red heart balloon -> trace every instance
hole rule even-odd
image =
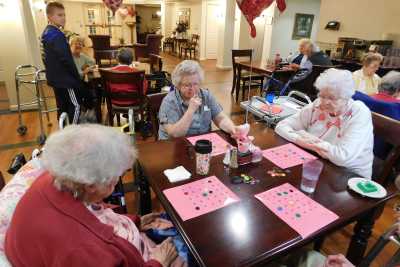
[[[113,12],[113,15],[115,15],[115,12],[119,9],[122,4],[123,0],[103,0],[103,2],[106,6],[108,8]]]
[[[242,12],[249,24],[251,29],[251,36],[254,38],[256,35],[256,29],[253,23],[253,20],[261,14],[263,10],[270,6],[273,2],[273,1],[277,1],[277,6],[280,11],[283,12],[286,8],[285,0],[236,0],[237,3]]]

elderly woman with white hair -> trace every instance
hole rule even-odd
[[[366,178],[371,178],[372,173],[373,151],[373,128],[370,110],[361,101],[355,101],[351,98],[354,93],[354,84],[351,72],[344,70],[340,70],[332,68],[321,74],[316,81],[315,86],[319,91],[318,98],[312,103],[308,105],[296,114],[282,121],[276,126],[275,131],[284,138],[305,148],[315,151],[322,157],[328,159],[336,165],[345,167],[358,174]]]
[[[396,71],[391,71],[385,75],[382,79],[381,82],[378,87],[378,93],[371,95],[372,98],[390,103],[400,103],[400,72]]]
[[[295,75],[292,79],[291,86],[292,89],[303,90],[304,85],[301,83],[299,83],[309,76],[311,73],[314,65],[325,66],[331,66],[332,64],[331,60],[325,53],[321,51],[317,44],[316,44],[309,39],[301,39],[299,43],[299,50],[301,53],[299,56],[295,57],[289,66],[293,70],[297,71]]]
[[[236,131],[236,127],[231,120],[223,113],[222,108],[217,102],[213,95],[207,90],[201,88],[201,84],[204,78],[204,73],[200,66],[196,61],[189,60],[185,60],[178,64],[172,74],[172,80],[174,88],[163,100],[160,108],[159,115],[160,126],[159,133],[159,139],[161,140],[192,135],[204,134],[211,130],[211,122],[213,122],[222,130],[233,135]]]
[[[101,205],[102,200],[111,194],[120,176],[132,167],[137,155],[127,136],[110,127],[91,124],[89,125],[73,125],[51,135],[45,145],[41,161],[45,171],[36,179],[18,203],[6,234],[5,245],[5,253],[12,266],[18,267],[27,266],[84,266],[88,267],[125,266],[140,266],[167,267],[177,256],[176,249],[169,238],[160,245],[150,248],[146,239],[138,231],[152,224],[157,224],[158,214],[151,214],[144,217],[119,215]]]
[[[81,79],[83,79],[86,74],[87,74],[95,68],[95,60],[86,55],[86,54],[82,53],[82,50],[84,46],[84,40],[82,37],[76,36],[72,38],[71,38],[70,42],[71,54],[72,52],[73,59]]]

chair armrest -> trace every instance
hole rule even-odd
[[[132,45],[134,46],[132,47],[137,48],[147,48],[148,45],[146,44],[136,43]]]
[[[152,53],[149,53],[149,57],[152,58],[156,58],[160,60],[161,60],[164,58],[160,56]]]

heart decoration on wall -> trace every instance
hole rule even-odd
[[[256,36],[256,29],[254,24],[253,23],[254,19],[261,15],[262,11],[267,8],[275,1],[276,1],[278,9],[282,12],[286,9],[286,5],[285,0],[236,0],[237,3],[239,7],[249,24],[251,29],[251,35],[254,39]]]
[[[136,14],[134,7],[135,6],[129,5],[131,6],[127,6],[128,14],[129,16],[134,17]]]
[[[113,12],[113,15],[115,15],[115,12],[121,7],[123,0],[103,0],[103,2],[106,6],[108,8]]]
[[[126,8],[128,7],[122,7],[124,8],[120,8],[118,11],[119,14],[122,19],[124,19],[128,16],[129,12],[130,11]]]

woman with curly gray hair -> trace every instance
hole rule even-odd
[[[378,88],[378,93],[370,96],[372,97],[379,100],[391,103],[400,103],[400,72],[396,71],[391,71],[388,73],[382,78],[381,83]]]
[[[160,124],[159,135],[159,139],[167,139],[171,137],[180,137],[190,135],[195,135],[207,133],[211,130],[211,122],[214,122],[219,128],[232,135],[236,132],[236,128],[232,121],[223,113],[222,108],[217,102],[213,95],[208,90],[200,88],[204,78],[204,72],[200,66],[196,61],[189,60],[185,60],[176,66],[172,74],[172,81],[175,88],[163,100],[160,108],[159,117]]]
[[[280,122],[276,127],[275,131],[284,138],[305,148],[315,151],[322,157],[328,159],[336,165],[345,167],[358,174],[366,178],[371,178],[372,173],[373,151],[373,128],[370,110],[360,101],[355,101],[351,98],[354,93],[354,84],[351,72],[344,70],[340,70],[332,68],[327,70],[318,77],[315,83],[315,87],[319,90],[318,98],[312,103],[308,105],[296,114]]]
[[[133,164],[137,157],[136,151],[130,144],[129,137],[112,128],[94,124],[69,126],[62,130],[51,135],[46,142],[41,160],[45,172],[39,176],[22,197],[16,208],[6,235],[5,252],[12,266],[91,266],[95,267],[108,266],[168,266],[177,256],[175,248],[169,239],[151,251],[147,249],[146,242],[139,232],[145,226],[155,222],[158,214],[151,214],[144,217],[119,215],[101,205],[102,200],[112,193],[118,180]]]

